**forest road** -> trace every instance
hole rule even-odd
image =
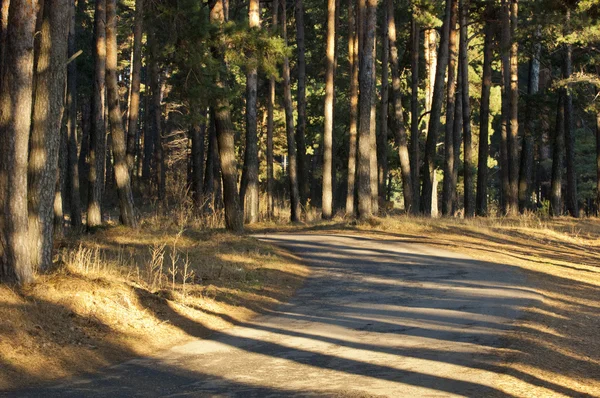
[[[541,298],[527,286],[525,276],[514,267],[477,261],[459,254],[415,243],[404,243],[399,239],[380,239],[349,235],[309,234],[256,235],[256,237],[293,252],[312,269],[312,273],[291,301],[248,322],[214,334],[210,340],[198,340],[172,349],[157,358],[136,359],[107,369],[96,375],[71,381],[49,388],[24,392],[23,396],[64,397],[152,397],[219,396],[258,397],[281,396],[379,396],[402,397],[462,396],[481,397],[503,394],[495,387],[503,337],[523,309]]]

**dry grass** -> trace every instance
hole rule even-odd
[[[159,351],[248,319],[264,309],[287,299],[301,283],[307,272],[293,257],[253,238],[211,230],[200,232],[196,229],[183,230],[157,219],[136,231],[118,227],[111,227],[77,240],[61,242],[57,257],[58,269],[50,274],[38,276],[37,283],[20,289],[0,284],[0,390],[22,387],[84,372],[90,372],[108,364],[134,356],[155,354]]]
[[[570,218],[546,219],[529,215],[516,218],[435,219],[403,216],[374,218],[368,222],[357,224],[341,217],[326,223],[278,227],[272,224],[263,224],[261,228],[267,230],[299,230],[323,232],[350,231],[379,238],[422,243],[462,252],[485,262],[511,265],[526,273],[529,285],[543,297],[543,302],[535,308],[525,308],[516,328],[505,336],[505,356],[498,366],[498,388],[506,394],[522,397],[571,396],[600,396],[600,307],[600,219],[586,219],[574,220]]]

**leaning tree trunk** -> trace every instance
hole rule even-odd
[[[66,67],[69,25],[69,0],[46,0],[39,32],[39,50],[34,91],[34,99],[31,136],[29,146],[28,181],[28,196],[29,230],[31,264],[34,269],[48,269],[52,263],[54,212],[54,205],[58,166],[58,157],[61,138],[61,127],[66,77]]]
[[[336,34],[335,29],[336,0],[327,0],[327,35],[326,56],[327,68],[326,73],[325,96],[324,112],[323,171],[322,210],[322,219],[329,219],[332,217],[333,197],[332,177],[333,175],[333,126],[334,88],[335,47]]]
[[[235,131],[231,121],[230,106],[229,101],[226,95],[215,95],[212,100],[221,169],[223,185],[223,199],[225,210],[225,220],[226,228],[233,231],[239,232],[243,230],[243,212],[240,205],[239,194],[237,187],[237,169],[235,153]],[[214,34],[221,35],[225,21],[225,12],[222,1],[211,1],[210,18],[211,23],[218,29]],[[214,57],[218,62],[222,71],[215,76],[215,82],[218,88],[223,91],[227,92],[226,81],[221,74],[226,68],[224,56],[220,48],[213,46],[212,51]]]
[[[102,225],[102,196],[104,184],[106,142],[105,119],[105,88],[106,66],[106,33],[105,29],[106,17],[106,0],[96,0],[94,26],[95,45],[94,58],[94,78],[92,90],[92,109],[90,137],[89,164],[87,220],[88,229]]]
[[[137,222],[134,205],[129,168],[127,163],[126,150],[126,140],[125,131],[123,125],[122,115],[119,103],[119,96],[117,78],[117,57],[118,53],[117,40],[117,33],[116,0],[108,0],[106,10],[106,58],[107,74],[106,76],[109,116],[112,139],[112,149],[114,165],[114,173],[120,208],[120,219],[123,224],[129,227],[137,228]]]
[[[563,162],[563,155],[565,151],[565,131],[564,114],[565,112],[564,89],[559,90],[555,130],[554,134],[552,168],[550,202],[550,211],[552,216],[558,216],[562,215],[562,205],[561,201],[562,197],[562,184]]]
[[[482,86],[480,108],[480,129],[477,176],[476,209],[477,216],[488,216],[487,201],[488,169],[487,163],[489,155],[489,129],[490,107],[490,99],[492,80],[492,69],[493,51],[492,47],[494,31],[492,23],[486,22],[484,29],[485,33],[483,56],[483,67]],[[489,5],[486,10],[486,16],[490,17],[493,6]]]
[[[356,167],[357,135],[358,111],[358,87],[359,83],[358,48],[357,18],[355,16],[355,0],[349,0],[348,8],[349,38],[348,36],[349,48],[350,80],[350,93],[349,138],[348,173],[347,183],[346,210],[346,215],[353,215],[355,211],[355,205],[354,201],[355,197]]]
[[[464,213],[465,217],[472,217],[475,213],[473,174],[474,167],[472,152],[471,115],[469,88],[469,70],[467,26],[468,22],[468,0],[461,0],[460,9],[460,31],[460,56],[462,79],[462,101],[463,125],[464,167]]]
[[[304,10],[303,0],[295,0],[296,34],[297,58],[296,66],[298,75],[297,88],[297,112],[296,139],[298,163],[299,187],[299,194],[302,205],[306,207],[308,196],[309,187],[308,168],[306,153],[306,76],[305,43]]]
[[[134,30],[132,62],[130,96],[130,104],[128,110],[127,145],[127,161],[130,173],[133,173],[135,159],[138,125],[140,102],[141,71],[142,61],[142,46],[143,24],[144,12],[143,10],[144,0],[135,0]]]
[[[458,2],[453,2],[451,10],[449,39],[448,46],[448,71],[445,133],[444,146],[445,150],[444,165],[444,174],[442,198],[442,214],[447,215],[452,214],[453,209],[452,205],[455,193],[457,181],[454,178],[454,171],[455,163],[459,160],[454,158],[455,149],[455,145],[461,146],[459,142],[454,142],[453,132],[456,101],[456,76],[458,52],[458,46],[457,39],[458,33],[456,26],[458,19]]]
[[[394,12],[393,0],[387,0],[387,16],[390,57],[390,63],[392,78],[393,99],[394,113],[393,115],[395,135],[399,155],[405,208],[408,213],[415,214],[418,210],[414,203],[413,181],[412,180],[410,158],[408,148],[407,138],[403,115],[398,51],[397,48],[397,39]]]
[[[428,215],[432,215],[432,199],[435,168],[435,158],[440,126],[441,122],[440,119],[444,94],[444,80],[448,62],[449,41],[452,9],[455,8],[456,0],[446,0],[445,14],[440,42],[433,95],[425,151],[422,195],[421,196],[421,207],[423,212]]]
[[[11,0],[10,12],[7,18],[3,8],[3,34],[6,40],[3,44],[4,57],[0,60],[0,148],[2,152],[0,159],[0,202],[3,206],[0,221],[0,264],[0,274],[6,279],[12,279],[22,284],[34,281],[28,241],[27,184],[27,172],[29,137],[31,124],[33,80],[33,42],[35,27],[34,13],[37,7],[37,0]]]
[[[419,82],[419,26],[414,14],[411,23],[411,37],[412,41],[411,50],[411,144],[411,154],[410,159],[411,175],[413,194],[413,201],[411,208],[413,213],[418,213],[420,197],[420,181],[419,164],[420,160],[419,133],[419,102],[418,98]]]
[[[297,164],[297,157],[296,144],[294,132],[293,108],[290,83],[290,68],[288,56],[284,57],[283,72],[283,80],[284,102],[286,125],[286,130],[288,149],[288,157],[289,163],[288,172],[290,187],[290,191],[291,213],[290,217],[292,222],[299,221],[301,213],[301,207],[299,193],[299,188]],[[287,22],[285,2],[282,1],[282,36],[287,47]]]
[[[577,198],[577,183],[575,165],[575,141],[573,121],[573,104],[571,88],[568,84],[565,90],[565,111],[564,115],[565,131],[566,169],[567,185],[565,202],[569,214],[573,217],[579,217],[579,210]],[[572,48],[571,44],[567,44],[565,49],[564,66],[563,74],[565,79],[570,79],[572,72]],[[570,20],[570,10],[567,8],[567,28]]]
[[[519,168],[519,150],[518,133],[519,129],[518,122],[518,104],[519,100],[518,81],[518,43],[516,36],[518,9],[518,0],[510,0],[510,38],[512,42],[510,48],[510,90],[509,94],[510,98],[508,138],[508,155],[509,187],[507,214],[514,215],[518,213],[518,190]]]
[[[384,19],[381,25],[381,33],[382,37],[381,42],[382,50],[381,65],[381,94],[380,123],[379,133],[377,137],[377,152],[378,190],[379,202],[383,204],[386,199],[386,188],[388,169],[387,149],[388,145],[388,119],[389,97],[389,41],[387,17],[387,8],[384,6]]]
[[[246,223],[254,223],[258,222],[259,210],[259,197],[258,174],[259,170],[258,159],[257,111],[257,99],[258,71],[255,53],[250,56],[255,59],[250,62],[251,66],[247,74],[246,93],[246,145],[243,171],[240,190],[240,195],[241,205],[244,211]],[[258,0],[249,0],[249,27],[254,30],[260,29],[260,13]]]
[[[358,167],[357,171],[358,193],[358,215],[360,219],[365,220],[371,217],[373,212],[372,204],[371,173],[371,150],[372,150],[370,138],[371,132],[371,110],[374,92],[373,69],[374,65],[373,58],[373,51],[375,43],[376,17],[377,0],[367,0],[364,11],[359,9],[359,16],[364,13],[365,17],[364,20],[359,17],[359,24],[363,25],[364,38],[360,47],[359,89],[360,87],[359,112],[360,116],[358,134]],[[359,2],[359,8],[363,8],[361,2]]]

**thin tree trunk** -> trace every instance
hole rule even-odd
[[[133,172],[133,169],[135,160],[136,142],[138,127],[140,100],[141,70],[142,62],[142,46],[143,24],[144,11],[143,10],[144,0],[135,0],[135,7],[134,28],[133,37],[132,64],[130,95],[130,104],[128,110],[127,147],[127,161],[130,172]]]
[[[12,0],[8,18],[3,23],[6,34],[5,50],[0,73],[0,147],[3,154],[0,158],[0,202],[3,206],[1,220],[0,262],[4,262],[0,268],[6,279],[12,279],[22,284],[34,281],[28,242],[27,183],[27,160],[32,109],[33,72],[33,41],[35,25],[34,16],[38,1]]]
[[[444,148],[445,148],[443,189],[442,196],[442,214],[447,215],[452,214],[452,203],[454,198],[457,182],[454,178],[454,171],[455,163],[459,160],[454,158],[454,149],[455,145],[460,146],[460,142],[454,142],[453,132],[456,102],[456,76],[458,52],[458,45],[457,41],[458,31],[455,26],[458,20],[458,1],[454,1],[451,10],[449,41],[448,44],[448,74],[447,87],[446,118]]]
[[[267,109],[267,145],[266,152],[267,188],[267,215],[270,220],[274,215],[274,190],[273,149],[274,119],[274,111],[276,92],[276,85],[275,78],[272,76],[269,83],[269,99]],[[272,24],[271,29],[274,34],[277,31],[279,0],[274,0],[272,3]]]
[[[333,176],[333,132],[334,84],[335,46],[336,34],[335,29],[336,25],[335,21],[336,9],[336,4],[335,0],[327,0],[327,34],[326,55],[327,63],[325,93],[324,115],[323,168],[322,210],[322,219],[329,219],[332,217],[333,197],[332,174]]]
[[[387,17],[387,7],[383,7],[384,14],[384,18],[381,24],[381,40],[382,50],[381,63],[382,67],[381,78],[381,93],[380,122],[379,133],[377,142],[378,186],[378,191],[379,201],[383,207],[386,197],[386,188],[388,169],[387,151],[388,141],[388,118],[389,96],[389,41]]]
[[[246,94],[246,143],[244,163],[240,191],[240,195],[241,205],[244,210],[245,220],[248,223],[254,223],[258,222],[259,210],[259,194],[258,177],[259,167],[258,163],[257,106],[257,97],[258,73],[257,62],[251,61],[253,65],[247,73]],[[249,28],[256,30],[260,29],[260,21],[259,0],[249,0]],[[257,54],[252,54],[250,57],[255,58]]]
[[[295,222],[299,221],[301,213],[301,207],[299,193],[299,188],[297,164],[297,156],[293,115],[293,108],[290,83],[290,68],[288,56],[284,57],[283,72],[283,81],[284,101],[286,125],[286,130],[288,150],[288,159],[289,163],[288,172],[290,187],[291,217],[291,221]],[[287,22],[285,2],[282,1],[282,34],[285,45],[287,46]]]
[[[461,16],[460,25],[460,56],[462,79],[462,99],[464,150],[464,217],[473,217],[475,213],[473,174],[475,166],[473,161],[472,150],[471,119],[471,113],[469,89],[469,70],[467,26],[468,26],[468,0],[460,0],[460,11]],[[457,141],[456,145],[460,145]]]
[[[306,75],[304,19],[304,11],[303,0],[295,0],[296,34],[297,58],[296,66],[298,75],[297,90],[297,108],[298,116],[296,128],[296,139],[298,162],[299,190],[300,200],[303,206],[306,206],[308,197],[308,166],[306,156]]]
[[[535,126],[534,119],[532,112],[532,106],[533,96],[538,93],[539,85],[540,59],[541,45],[539,40],[540,30],[539,26],[536,31],[534,49],[530,62],[529,69],[527,108],[525,118],[525,128],[522,146],[521,157],[519,180],[519,210],[522,214],[526,209],[532,209],[532,199],[533,177],[534,157],[535,151],[533,134]]]
[[[597,175],[596,186],[597,192],[596,198],[597,216],[600,216],[600,112],[598,112],[596,116],[596,161]]]
[[[94,60],[94,79],[92,91],[92,121],[90,133],[89,170],[87,220],[87,228],[93,228],[102,224],[102,196],[104,184],[106,142],[105,119],[105,88],[106,66],[106,34],[105,30],[106,18],[106,0],[96,0],[94,26],[95,45]]]
[[[243,231],[243,212],[240,205],[239,198],[239,193],[237,185],[237,168],[235,154],[235,131],[231,120],[229,99],[224,95],[218,95],[213,98],[213,108],[221,169],[223,185],[223,199],[225,210],[225,221],[227,229],[238,232]],[[212,24],[219,28],[217,35],[222,34],[223,25],[225,21],[225,15],[222,1],[211,1],[210,20]],[[223,70],[226,68],[223,55],[218,48],[214,47],[212,50],[214,56],[218,61]],[[226,79],[219,74],[215,79],[217,87],[222,90],[226,90]]]
[[[510,0],[510,38],[511,42],[510,51],[510,101],[508,137],[508,155],[509,189],[507,213],[510,215],[514,215],[518,213],[518,186],[519,172],[518,121],[518,104],[519,100],[518,81],[518,43],[516,36],[518,9],[518,0]]]
[[[0,71],[3,67],[6,53],[7,42],[8,20],[10,0],[0,0]],[[0,87],[2,84],[1,78],[2,77],[0,72]],[[0,246],[0,250],[2,250],[1,245]]]
[[[31,137],[29,145],[28,181],[28,203],[31,264],[34,269],[48,269],[52,263],[54,212],[54,204],[58,167],[58,159],[61,137],[61,126],[65,91],[67,50],[69,23],[68,0],[46,0],[39,34],[40,43],[36,74]]]
[[[208,146],[206,160],[203,189],[207,205],[204,209],[205,211],[210,213],[214,211],[214,195],[215,191],[214,182],[215,178],[214,171],[214,165],[217,161],[218,145],[216,137],[216,132],[214,120],[214,113],[211,108],[209,111],[208,132]]]
[[[487,201],[488,173],[488,167],[487,163],[489,155],[489,129],[490,107],[490,99],[492,80],[492,68],[493,52],[492,47],[494,30],[493,32],[493,23],[487,22],[484,28],[484,52],[482,84],[480,111],[480,130],[478,160],[476,203],[476,214],[479,216],[488,216]],[[490,19],[493,8],[491,4],[486,9],[486,16]]]
[[[204,169],[206,121],[201,123],[193,122],[191,131],[192,145],[192,186],[194,203],[198,212],[203,207],[205,198],[204,194],[203,185]]]
[[[418,210],[415,206],[413,200],[414,198],[410,159],[406,132],[402,107],[402,100],[398,53],[397,46],[397,39],[393,0],[386,0],[387,4],[387,16],[390,58],[390,62],[392,81],[394,113],[393,117],[396,143],[398,147],[402,180],[404,203],[407,213],[417,214]]]
[[[579,209],[577,195],[577,182],[575,166],[575,139],[573,121],[573,104],[571,88],[568,85],[565,89],[565,111],[564,115],[565,131],[566,167],[567,186],[565,199],[568,212],[573,217],[579,217]],[[564,67],[564,79],[570,79],[572,72],[572,48],[571,44],[566,44],[565,50]],[[566,18],[567,24],[567,30],[570,22],[570,9],[567,8],[567,14]]]
[[[88,181],[90,164],[89,162],[90,144],[92,123],[91,118],[91,102],[89,99],[85,99],[80,107],[81,119],[81,142],[78,160],[79,178],[80,193],[83,203],[87,203],[88,190],[90,185]]]
[[[117,43],[117,33],[116,0],[108,0],[106,8],[106,59],[107,73],[106,78],[108,101],[109,116],[112,140],[112,151],[114,163],[113,167],[120,208],[120,219],[123,224],[133,228],[137,227],[137,221],[134,206],[130,175],[126,155],[126,140],[125,131],[123,125],[122,115],[119,103],[119,96],[117,78],[117,56],[118,52]]]
[[[413,201],[411,207],[413,213],[418,213],[420,197],[420,177],[419,168],[420,158],[419,135],[419,101],[418,97],[419,83],[419,26],[414,14],[411,23],[411,37],[412,41],[411,50],[411,144],[411,156],[410,161],[411,173],[411,177],[413,188]]]
[[[451,214],[455,215],[459,209],[459,201],[457,189],[456,189],[458,180],[459,172],[460,157],[463,127],[463,107],[462,88],[463,90],[462,81],[462,65],[458,64],[457,83],[457,87],[455,95],[455,108],[452,133],[453,137],[453,143],[458,143],[453,146],[453,157],[455,160],[453,164],[453,169],[451,177],[453,182],[453,192]]]
[[[434,87],[435,83],[437,66],[437,33],[435,28],[429,28],[424,31],[424,50],[426,74],[425,85],[425,112],[430,112],[432,104]]]
[[[357,20],[355,14],[354,0],[349,0],[348,7],[348,13],[349,35],[348,39],[349,45],[350,83],[350,109],[349,132],[349,144],[348,173],[346,203],[346,215],[352,215],[355,213],[355,205],[354,201],[355,197],[356,169],[357,136],[358,112],[358,79],[359,73]]]
[[[425,152],[422,195],[421,196],[421,203],[422,211],[428,215],[432,215],[432,199],[435,168],[435,158],[440,126],[440,119],[443,99],[444,97],[444,79],[448,63],[449,40],[451,23],[450,21],[452,10],[455,6],[457,0],[446,0],[445,15],[442,27],[442,32],[439,49],[437,66],[428,131]]]
[[[370,134],[369,138],[370,142],[370,180],[371,190],[372,210],[373,214],[379,214],[378,178],[378,162],[377,155],[378,157],[377,144],[377,123],[376,116],[377,100],[376,87],[377,83],[376,68],[376,57],[377,35],[375,35],[373,48],[372,51],[372,84],[373,84],[371,101],[370,116]]]
[[[53,201],[53,225],[52,229],[54,238],[60,238],[64,236],[64,210],[69,206],[68,201],[67,189],[68,161],[68,141],[66,123],[61,123],[59,151],[57,173],[56,171],[55,191]]]
[[[564,114],[565,112],[564,89],[559,90],[557,111],[555,133],[554,131],[553,153],[552,166],[550,208],[551,215],[556,216],[562,215],[562,184],[563,162],[563,155],[565,151],[565,131]]]

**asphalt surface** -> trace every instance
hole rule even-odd
[[[245,324],[215,333],[211,340],[199,340],[177,347],[154,358],[141,358],[108,368],[97,374],[63,382],[51,387],[10,393],[11,396],[44,397],[128,397],[238,396],[242,397],[299,396],[467,396],[480,397],[500,394],[495,385],[496,375],[504,369],[498,361],[504,335],[523,309],[540,298],[528,288],[524,276],[514,267],[477,261],[462,255],[415,243],[404,243],[398,240],[381,240],[349,235],[281,234],[256,237],[294,252],[312,269],[312,274],[290,302]]]

